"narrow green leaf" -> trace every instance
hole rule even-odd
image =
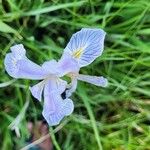
[[[23,13],[23,16],[32,16],[41,14],[46,13],[57,10],[66,8],[71,7],[75,7],[80,6],[87,1],[77,1],[79,2],[74,2],[62,4],[58,5],[52,6],[41,8],[39,8],[34,10],[28,11],[30,12]]]
[[[15,33],[16,35],[17,31],[5,23],[1,21],[0,22],[0,30],[1,32],[10,33]]]
[[[79,88],[78,88],[80,92],[78,92],[79,95],[83,101],[88,112],[88,114],[90,118],[93,129],[95,136],[95,138],[97,142],[99,150],[103,150],[100,137],[96,123],[96,121],[92,110],[90,105],[88,96],[87,95],[83,89],[84,89],[84,87],[80,85],[79,84]]]

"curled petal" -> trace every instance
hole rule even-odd
[[[84,28],[74,34],[73,35],[71,38],[64,51],[63,58],[66,55],[70,55],[72,57],[76,60],[78,61],[80,67],[82,67],[88,65],[93,62],[96,58],[102,54],[104,46],[104,41],[105,35],[106,33],[101,29],[94,29]]]
[[[87,82],[95,85],[98,86],[106,87],[108,84],[108,83],[107,79],[101,76],[102,77],[92,76],[79,74],[77,78],[79,80]]]
[[[58,91],[59,94],[62,94],[65,90],[67,86],[67,82],[59,78],[56,80],[56,90],[54,91]]]
[[[52,91],[54,92],[48,91],[50,90],[49,88],[50,84],[49,82],[45,85],[44,92],[44,102],[43,111],[42,113],[44,117],[50,126],[56,125],[60,123],[60,122],[64,117],[69,115],[73,112],[74,106],[72,100],[68,99],[63,100],[60,95],[59,93]]]
[[[42,81],[37,84],[31,87],[30,88],[31,93],[37,100],[41,101],[42,99],[42,94],[44,87],[45,81]]]
[[[27,58],[25,54],[25,50],[22,44],[18,44],[20,45],[16,45],[10,48],[12,52],[7,54],[4,61],[5,68],[8,74],[13,77],[15,78],[36,79],[34,80],[41,79],[46,78],[47,74],[44,69],[40,66],[31,61]]]
[[[75,76],[74,79],[73,77],[69,86],[66,91],[66,96],[67,98],[71,96],[72,94],[73,93],[74,93],[77,87],[77,78]]]

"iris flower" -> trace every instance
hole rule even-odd
[[[54,59],[49,61],[44,62],[41,66],[28,59],[26,55],[26,51],[21,43],[10,48],[11,52],[6,55],[4,62],[5,68],[7,72],[10,76],[14,78],[21,79],[42,80],[40,82],[30,88],[31,93],[37,100],[41,101],[43,96],[44,98],[43,110],[42,114],[50,126],[59,124],[62,119],[66,116],[70,115],[74,111],[74,106],[73,101],[69,98],[75,90],[77,86],[77,80],[80,80],[100,86],[105,87],[107,84],[107,80],[103,77],[99,77],[79,74],[80,68],[88,65],[94,61],[97,57],[101,55],[103,50],[104,44],[105,32],[100,29],[93,29],[83,28],[78,32],[74,34],[66,47],[63,54],[61,58],[58,62]],[[64,80],[60,79],[65,75],[71,77],[71,83],[69,84]],[[66,91],[66,97],[64,100],[61,95]]]

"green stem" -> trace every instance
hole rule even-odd
[[[61,150],[61,149],[55,137],[55,136],[52,126],[50,129],[50,135],[53,143],[56,149],[57,150]]]
[[[96,123],[94,115],[89,102],[89,99],[86,94],[85,91],[81,90],[84,89],[82,86],[78,86],[80,87],[78,88],[80,92],[78,92],[80,97],[81,97],[86,107],[91,121],[95,136],[95,138],[97,142],[99,149],[99,150],[103,150],[103,149],[99,133],[98,134],[98,129]]]

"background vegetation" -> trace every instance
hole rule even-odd
[[[19,149],[24,146],[24,142],[29,136],[26,126],[29,120],[35,121],[41,119],[42,106],[30,95],[29,89],[29,85],[33,85],[35,82],[27,80],[13,80],[5,71],[3,63],[6,54],[11,46],[16,43],[22,43],[27,50],[27,54],[29,58],[40,64],[47,60],[54,58],[58,60],[62,53],[65,46],[73,33],[84,27],[97,28],[103,28],[107,33],[105,44],[105,49],[103,55],[97,59],[90,65],[80,71],[85,74],[96,75],[102,75],[108,78],[110,85],[106,88],[101,88],[85,83],[79,82],[77,92],[71,97],[74,101],[75,107],[74,113],[69,117],[65,118],[58,127],[51,128],[50,133],[58,132],[52,135],[52,139],[55,149],[70,150],[97,150],[101,149],[108,150],[150,150],[150,90],[148,86],[150,86],[150,74],[149,70],[150,64],[150,45],[149,40],[150,36],[150,4],[148,0],[83,0],[79,1],[75,0],[55,0],[51,1],[45,0],[1,0],[0,3],[0,140],[0,149],[4,150]],[[14,123],[18,125],[16,131],[20,130],[20,137],[19,139],[14,132],[9,129],[13,127]],[[16,118],[19,113],[19,117]]]

